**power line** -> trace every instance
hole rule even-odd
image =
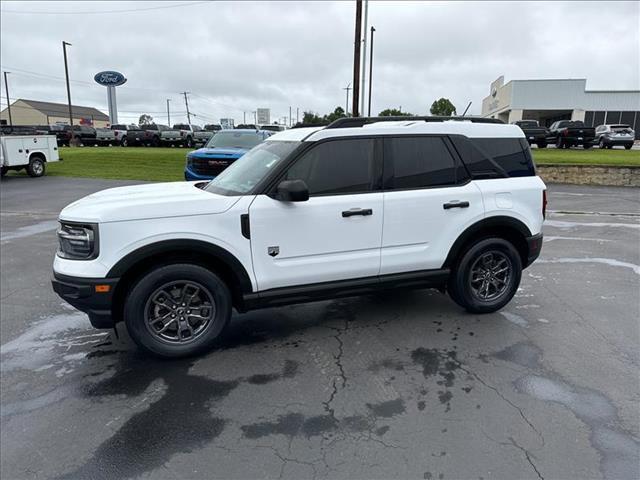
[[[0,10],[0,13],[39,15],[90,15],[122,13],[131,13],[174,8],[179,8],[208,3],[210,1],[199,1],[197,2],[193,2],[151,7],[135,9],[107,10],[99,11],[30,11],[8,10],[4,9]]]

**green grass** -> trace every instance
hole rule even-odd
[[[540,165],[549,164],[599,165],[640,165],[640,150],[626,150],[620,147],[615,147],[617,148],[601,150],[593,148],[589,150],[577,149],[562,150],[549,148],[545,149],[532,149],[532,153],[536,164]]]
[[[68,148],[63,147],[59,150],[63,161],[47,165],[47,175],[58,176],[115,179],[162,181],[182,181],[186,153],[190,150],[182,148],[110,147],[96,147]],[[633,165],[640,165],[640,151],[619,149],[605,150],[592,149],[587,151],[580,149],[560,150],[552,149],[532,149],[533,155],[536,163],[540,165],[548,164]],[[9,175],[27,175],[23,170],[19,172],[10,172]]]

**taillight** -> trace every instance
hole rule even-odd
[[[546,217],[547,197],[546,190],[543,190],[542,195],[542,210],[543,218],[547,218]]]

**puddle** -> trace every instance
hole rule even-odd
[[[620,261],[615,259],[603,258],[592,258],[588,257],[586,258],[568,258],[538,259],[536,263],[594,263],[605,264],[614,267],[628,268],[632,270],[637,274],[640,275],[640,266],[635,264]]]
[[[501,311],[500,314],[510,322],[524,328],[528,328],[529,325],[526,319],[519,315],[513,313]]]
[[[590,429],[590,442],[600,455],[600,469],[605,479],[640,478],[640,442],[628,432],[623,430],[615,407],[611,400],[598,391],[574,386],[552,373],[546,371],[542,366],[542,349],[530,342],[520,342],[492,355],[493,357],[537,371],[539,373],[523,376],[514,382],[516,390],[542,401],[556,403],[568,409]]]
[[[583,422],[591,429],[590,440],[592,445],[600,454],[600,468],[605,478],[617,479],[628,478],[640,478],[640,442],[627,432],[621,430],[616,426],[620,424],[615,407],[609,399],[599,392],[575,387],[564,382],[537,375],[529,375],[519,379],[514,383],[519,391],[544,401],[557,403],[569,409]]]
[[[0,234],[0,241],[3,243],[13,240],[30,236],[57,229],[59,225],[58,220],[48,220],[36,224],[20,227],[11,232],[5,232]]]
[[[636,223],[624,223],[586,222],[573,222],[553,220],[545,220],[544,226],[547,226],[564,229],[569,229],[579,227],[598,227],[623,228],[640,229],[640,224]]]
[[[22,369],[40,372],[55,367],[60,367],[61,362],[66,364],[83,359],[87,353],[65,353],[74,347],[79,346],[97,344],[103,341],[109,336],[109,332],[100,332],[91,328],[86,314],[80,312],[55,315],[32,324],[27,331],[14,339],[0,346],[0,354],[2,358],[0,370],[4,372]]]

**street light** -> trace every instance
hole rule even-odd
[[[170,116],[170,109],[169,105],[170,99],[166,99],[167,111],[167,125],[169,126],[171,125]]]
[[[371,25],[370,46],[370,52],[369,79],[368,102],[368,116],[371,117],[371,104],[372,82],[373,57],[373,42],[374,32],[377,30]]]
[[[348,112],[349,96],[349,92],[351,89],[351,83],[350,83],[346,86],[348,87],[344,87],[343,90],[346,90],[346,97],[345,112],[345,116],[348,116]]]

